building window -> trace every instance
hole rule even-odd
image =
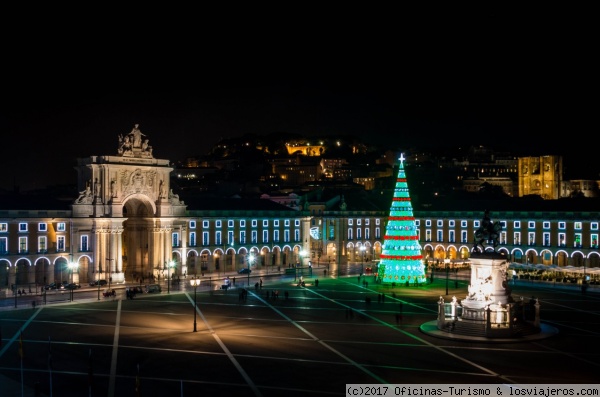
[[[279,230],[274,230],[273,233],[273,242],[275,243],[279,243],[280,241],[280,235]]]
[[[348,226],[352,226],[353,224],[353,219],[348,219],[348,223],[347,221]]]
[[[426,228],[427,227],[431,227],[432,224],[431,219],[430,221],[429,219],[425,221]]]
[[[426,231],[426,240],[427,242],[431,242],[432,237],[431,236],[431,231],[432,230],[428,229]]]
[[[288,219],[287,218],[284,222],[284,226],[287,227],[291,226],[290,225],[290,220]]]
[[[63,236],[57,236],[57,251],[60,252],[64,252],[65,250],[65,237]]]
[[[455,222],[454,220],[450,220],[449,223],[449,227],[455,227]]]
[[[285,231],[284,229],[284,242],[288,243],[289,241],[290,243],[290,231],[286,229]]]
[[[86,252],[89,250],[89,246],[88,245],[89,241],[89,237],[86,235],[82,235],[81,238],[80,243],[81,251]]]
[[[296,219],[294,223],[296,227],[299,227],[300,225],[300,220]]]
[[[294,230],[294,241],[296,242],[300,241],[300,231],[298,230]]]
[[[365,228],[364,230],[365,238],[366,240],[370,239],[370,230],[369,228]]]
[[[40,236],[38,239],[38,252],[41,253],[46,253],[47,251],[47,237],[45,236]]]
[[[550,229],[550,222],[546,221],[544,221],[543,224],[543,228],[546,229]]]
[[[380,239],[381,237],[381,232],[379,227],[376,227],[375,230],[375,237],[376,239]]]
[[[19,223],[19,232],[27,232],[28,229],[27,224],[28,223]]]
[[[195,220],[191,220],[189,223],[190,230],[191,229],[195,229],[196,227],[196,222]]]
[[[179,234],[178,232],[174,232],[173,234],[172,232],[172,247],[179,247]]]
[[[516,229],[520,229],[521,227],[521,222],[519,221],[514,221],[513,227]]]
[[[279,227],[279,220],[274,220],[273,222],[273,226],[275,227]]]
[[[475,222],[474,220],[474,225],[472,226],[476,229],[480,227],[480,221],[476,220]]]
[[[581,248],[582,246],[582,234],[580,233],[575,233],[574,236],[574,247],[577,248]]]
[[[437,241],[439,242],[443,242],[443,231],[439,230],[437,232]]]
[[[235,242],[234,237],[234,231],[228,231],[227,234],[227,241],[228,245],[233,246],[234,246]]]
[[[467,231],[461,231],[461,243],[467,243]]]
[[[228,220],[228,226],[229,228],[233,228],[234,226],[234,221],[232,220]]]
[[[513,244],[516,245],[521,245],[521,233],[519,232],[514,232],[513,239]]]
[[[598,230],[598,227],[599,223],[597,222],[591,222],[590,227],[591,230]],[[2,231],[1,229],[0,227],[0,231]]]
[[[265,227],[268,227],[269,225],[269,224],[268,220],[263,220],[262,224],[264,228]]]
[[[257,231],[255,230],[254,229],[251,233],[251,242],[252,244],[256,244],[257,242]]]
[[[543,232],[543,245],[547,247],[550,246],[550,233],[545,232],[544,234]]]
[[[240,238],[240,244],[246,244],[246,232],[244,231],[240,231],[240,235],[239,240]]]
[[[380,225],[380,220],[378,217],[376,220],[375,218],[376,225]]]
[[[506,229],[507,225],[507,222],[505,221],[501,221],[500,224],[503,229]]]
[[[437,227],[443,227],[443,220],[437,220]]]
[[[222,221],[220,220],[215,220],[215,228],[221,228],[222,226]]]
[[[27,253],[27,237],[19,237],[19,253]]]
[[[251,223],[251,227],[257,227],[258,223],[257,220],[252,220]]]
[[[39,223],[38,226],[38,231],[45,232],[47,231],[47,224],[45,223]]]
[[[57,225],[57,230],[58,232],[62,232],[66,231],[66,223],[62,222],[59,222]]]
[[[529,221],[528,224],[528,228],[531,229],[535,229],[535,222],[531,221]]]
[[[454,230],[450,230],[449,233],[449,242],[451,243],[455,243],[455,232]]]
[[[591,248],[593,248],[597,249],[598,247],[598,234],[591,234]],[[0,250],[1,252],[1,248]]]
[[[368,219],[365,219],[365,226],[371,225],[370,224],[370,219],[366,218]]]
[[[202,232],[202,245],[204,246],[208,246],[210,241],[209,238],[209,232]]]
[[[562,247],[566,247],[566,238],[565,233],[559,233],[558,236],[559,246]]]
[[[8,248],[7,250],[8,245],[7,238],[5,237],[0,237],[0,254],[7,254],[8,252]]]
[[[356,224],[357,226],[361,226],[361,219],[357,219]]]
[[[191,232],[190,235],[190,241],[189,245],[192,247],[195,247],[196,245],[196,232]]]
[[[246,221],[244,220],[240,220],[240,227],[246,227]]]
[[[362,236],[361,238],[361,230],[362,229],[358,228],[356,230],[356,236],[357,240],[361,240]]]
[[[262,233],[262,243],[269,243],[269,235],[268,230],[263,230]]]
[[[507,233],[506,231],[502,231],[500,234],[499,239],[499,244],[504,245],[508,244],[507,243]]]
[[[461,227],[463,228],[467,228],[467,226],[468,224],[466,220],[462,220],[461,223]]]
[[[222,232],[220,231],[216,231],[215,234],[215,244],[217,245],[221,245],[223,244],[222,239]]]
[[[348,240],[353,240],[353,229],[348,229],[348,234],[347,232]]]
[[[202,222],[203,226],[204,229],[208,229],[209,227],[209,221],[206,220]]]
[[[582,228],[582,222],[574,222],[574,229],[577,230],[581,230]]]
[[[566,223],[564,222],[559,222],[558,224],[558,228],[562,230],[566,229]]]
[[[535,232],[529,232],[528,235],[528,245],[530,246],[534,246],[535,244]]]
[[[420,220],[416,219],[415,222],[415,226],[419,227],[420,225]]]
[[[8,231],[8,227],[7,223],[0,223],[0,232],[6,232]]]

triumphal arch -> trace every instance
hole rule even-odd
[[[98,156],[78,159],[76,168],[79,196],[72,205],[72,245],[82,247],[89,247],[90,254],[85,263],[79,263],[80,270],[87,271],[87,280],[110,279],[114,282],[124,282],[125,274],[136,279],[150,277],[156,270],[172,259],[172,232],[175,228],[184,231],[186,221],[178,217],[185,216],[186,206],[170,188],[170,174],[173,169],[167,159],[155,159],[147,137],[136,124],[129,134],[118,136],[118,146],[116,155]],[[83,245],[81,238],[92,240]]]

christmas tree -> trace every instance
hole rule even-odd
[[[417,284],[426,282],[426,275],[416,225],[403,163],[405,159],[401,153],[400,159],[400,165],[386,229],[383,248],[378,269],[379,277],[383,283],[400,283]]]

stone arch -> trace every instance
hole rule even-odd
[[[33,268],[29,260],[24,258],[17,259],[16,265],[15,276],[15,285],[19,286],[23,286],[34,282],[33,277],[29,275]]]
[[[576,267],[583,267],[584,265],[584,261],[585,259],[583,253],[579,251],[576,251],[572,253],[571,260],[571,265],[575,266]]]
[[[5,259],[0,259],[0,285],[4,285],[7,290],[9,287],[9,278],[11,265],[9,261]]]
[[[123,216],[128,218],[135,217],[139,217],[143,218],[148,217],[153,217],[156,212],[156,206],[154,202],[149,199],[149,197],[141,194],[134,194],[129,196],[124,200],[123,205]]]
[[[43,257],[36,260],[35,265],[35,283],[41,285],[47,285],[50,278],[51,273],[50,262],[47,257]]]
[[[568,256],[566,252],[561,250],[562,251],[558,251],[555,256],[556,258],[556,264],[560,267],[568,266],[569,264],[569,260]]]
[[[187,262],[186,260],[187,268],[187,274],[192,275],[196,276],[197,275],[198,263],[198,253],[194,250],[190,250],[187,254]]]
[[[597,252],[590,252],[588,255],[588,266],[591,268],[596,268],[600,267],[600,254]]]
[[[53,280],[56,282],[66,282],[69,274],[68,262],[67,258],[63,257],[58,257],[54,264],[54,269]]]
[[[134,278],[140,275],[147,277],[152,277],[157,270],[156,266],[162,266],[163,259],[155,256],[158,252],[162,252],[162,245],[156,250],[154,246],[154,223],[153,219],[156,212],[156,208],[155,204],[148,196],[141,194],[132,194],[125,198],[123,204],[123,215],[126,219],[123,223],[123,232],[121,238],[122,245],[121,250],[123,272],[130,274]]]

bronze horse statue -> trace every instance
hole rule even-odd
[[[474,238],[474,244],[473,251],[476,251],[479,245],[484,253],[486,248],[485,242],[491,243],[495,249],[499,243],[500,232],[502,229],[502,225],[498,222],[492,222],[489,217],[489,213],[486,209],[484,218],[481,222],[480,227],[475,231]]]

